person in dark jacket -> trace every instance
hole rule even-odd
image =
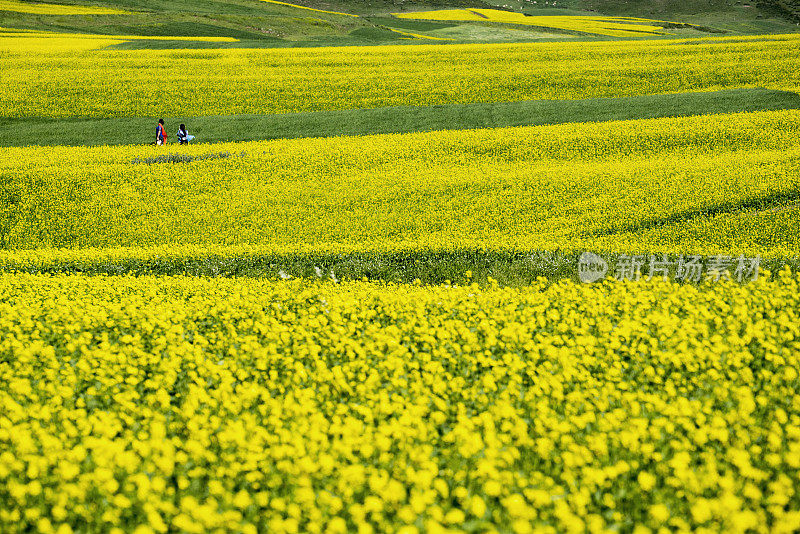
[[[195,136],[189,135],[184,124],[180,124],[179,131],[178,129],[177,136],[180,144],[186,144],[194,138]]]

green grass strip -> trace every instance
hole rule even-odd
[[[800,108],[800,97],[797,93],[759,88],[743,88],[721,91],[575,100],[546,100],[425,106],[409,106],[264,115],[244,115],[166,118],[168,132],[173,142],[179,123],[185,123],[198,142],[203,143],[310,137],[348,136],[458,129],[490,128],[583,122],[592,122]],[[77,118],[63,119],[0,119],[0,146],[57,145],[105,145],[150,143],[154,137],[156,118],[134,117],[130,118],[98,119]]]
[[[213,277],[323,278],[336,281],[366,279],[397,283],[451,284],[494,283],[508,287],[528,286],[543,277],[552,282],[567,279],[579,282],[578,262],[581,251],[558,250],[550,251],[524,251],[465,248],[454,250],[413,250],[389,252],[366,251],[341,253],[329,252],[276,253],[225,255],[214,254],[195,256],[138,256],[134,254],[108,261],[97,261],[88,253],[85,259],[59,260],[38,264],[6,258],[0,265],[0,272],[19,272],[53,274],[64,273],[95,275],[173,276],[178,275]],[[760,260],[760,276],[776,273],[788,265],[795,272],[800,270],[800,257],[765,257]],[[609,263],[606,279],[613,279],[621,253],[594,250]],[[650,253],[646,251],[628,252],[643,258],[642,278],[647,278]],[[710,261],[713,255],[702,256],[704,264]],[[700,283],[707,283],[705,270]],[[677,254],[669,254],[670,260],[677,260]],[[674,267],[669,278],[674,279]]]

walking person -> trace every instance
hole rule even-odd
[[[166,144],[167,140],[167,136],[166,131],[164,126],[164,122],[163,118],[159,119],[156,132],[157,136],[156,144],[161,145]]]

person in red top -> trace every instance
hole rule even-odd
[[[159,119],[157,127],[157,145],[161,145],[166,144],[167,140],[167,136],[166,131],[164,126],[164,122],[163,118]]]

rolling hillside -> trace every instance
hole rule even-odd
[[[232,38],[237,42],[180,42],[168,40],[142,40],[118,46],[129,48],[189,48],[318,46],[376,44],[409,44],[425,41],[448,43],[501,42],[520,42],[608,38],[613,36],[538,25],[486,20],[413,20],[398,18],[398,14],[447,9],[497,9],[535,16],[574,15],[639,17],[659,21],[655,25],[666,25],[664,34],[692,37],[714,33],[738,35],[793,32],[800,30],[792,14],[798,14],[798,2],[790,0],[765,0],[749,4],[742,0],[700,0],[689,2],[674,0],[625,1],[619,0],[560,0],[535,2],[531,0],[324,0],[300,0],[290,3],[255,0],[144,0],[106,0],[98,1],[54,0],[47,4],[9,0],[0,2],[0,28],[91,34],[175,37],[211,36]],[[93,14],[78,10],[78,5],[82,11],[89,6],[106,9]],[[56,3],[60,9],[41,8]],[[123,13],[110,14],[109,8]]]

